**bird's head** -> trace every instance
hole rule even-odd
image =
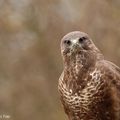
[[[79,55],[77,54],[81,55],[85,55],[84,57],[85,59],[85,56],[93,57],[95,57],[90,55],[98,52],[99,52],[99,51],[94,44],[91,39],[88,35],[89,34],[87,34],[83,32],[77,31],[73,31],[75,32],[71,32],[64,36],[61,41],[61,53],[63,57],[64,61],[65,60],[72,57],[72,56]],[[87,57],[86,59],[88,59]]]

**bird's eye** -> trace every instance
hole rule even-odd
[[[72,44],[71,43],[71,41],[69,40],[65,40],[64,43],[68,45]]]
[[[81,37],[80,39],[79,37],[79,41],[80,43],[84,42],[84,40],[88,39],[85,37]]]

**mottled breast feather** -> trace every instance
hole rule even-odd
[[[76,31],[78,32],[74,32],[70,33],[63,38],[61,44],[61,48],[64,64],[64,69],[60,78],[59,79],[58,89],[59,89],[60,96],[65,112],[68,116],[69,120],[120,120],[120,68],[108,61],[104,60],[104,58],[100,51],[96,47],[92,41],[87,34]],[[89,39],[85,41],[81,39]],[[69,42],[64,41],[67,39]],[[66,45],[67,42],[70,43]]]

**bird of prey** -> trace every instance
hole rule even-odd
[[[120,68],[111,62],[105,60],[103,55],[100,51],[94,44],[90,37],[86,33],[78,31],[74,31],[69,33],[62,38],[61,43],[61,52],[63,60],[64,68],[64,69],[59,79],[58,89],[59,89],[60,96],[65,112],[67,115],[69,120],[120,120]]]

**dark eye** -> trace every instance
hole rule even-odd
[[[64,43],[68,45],[72,44],[71,43],[71,41],[69,40],[65,40]]]
[[[79,41],[80,43],[84,42],[84,40],[88,39],[85,37],[81,37],[80,39],[79,37]]]

